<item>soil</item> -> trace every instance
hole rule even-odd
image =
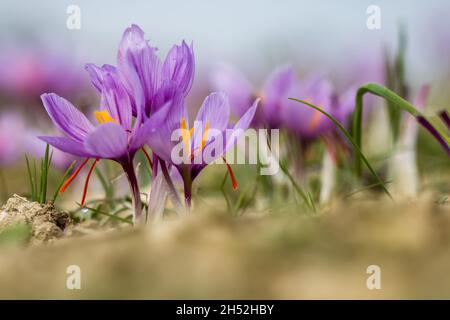
[[[240,298],[245,299],[353,298],[450,298],[450,278],[447,273],[450,262],[450,207],[448,202],[436,202],[436,195],[426,194],[417,200],[401,202],[379,199],[357,199],[335,203],[330,209],[314,215],[306,215],[294,207],[278,208],[277,212],[255,211],[238,218],[228,216],[217,202],[194,209],[191,217],[167,220],[143,227],[123,228],[107,233],[100,229],[83,236],[67,235],[49,244],[0,252],[0,298],[73,298],[216,299]],[[71,290],[66,288],[67,268],[72,265],[80,266],[81,273],[81,290]],[[367,289],[367,267],[377,265],[381,270],[381,290]]]
[[[55,207],[51,204],[42,205],[36,202],[31,202],[24,198],[17,195],[12,196],[0,210],[0,233],[5,231],[18,225],[22,225],[28,227],[30,231],[29,236],[29,240],[31,244],[39,244],[51,242],[63,236],[65,231],[72,222],[68,213],[63,211],[61,212],[55,209]]]

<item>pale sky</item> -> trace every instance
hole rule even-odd
[[[182,40],[193,41],[199,70],[217,61],[234,62],[248,71],[263,74],[278,64],[290,61],[307,69],[311,67],[332,68],[345,60],[349,60],[356,51],[368,52],[380,48],[381,44],[393,47],[400,21],[407,26],[409,37],[409,58],[413,63],[412,74],[425,74],[437,64],[429,58],[429,44],[432,31],[431,24],[440,23],[448,29],[446,41],[450,41],[450,19],[441,18],[442,12],[450,12],[450,0],[413,0],[350,0],[342,1],[320,0],[313,1],[297,0],[221,0],[175,0],[155,1],[45,0],[36,1],[16,0],[2,0],[0,18],[0,46],[12,41],[19,42],[34,37],[41,41],[73,51],[96,63],[114,63],[118,43],[125,28],[132,23],[140,25],[153,45],[158,46],[163,54],[174,43],[178,43]],[[366,28],[366,8],[373,3],[381,8],[381,30],[371,31]],[[81,30],[67,30],[66,25],[66,8],[73,3],[81,8]]]

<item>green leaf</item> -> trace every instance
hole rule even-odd
[[[75,160],[74,160],[69,167],[65,172],[58,185],[53,196],[53,202],[55,202],[65,181],[68,177],[74,166],[76,162]]]
[[[98,208],[95,208],[84,206],[83,209],[86,209],[93,212],[93,213],[103,215],[113,220],[115,220],[133,225],[133,223],[131,219],[123,218],[122,217],[115,215],[118,213],[112,214],[99,210],[99,206]]]
[[[280,162],[279,164],[280,168],[283,172],[288,178],[296,191],[302,199],[309,209],[315,212],[316,209],[314,203],[311,203],[311,197],[297,184],[295,180],[284,165]]]
[[[361,149],[362,133],[362,115],[363,97],[367,92],[383,98],[390,102],[392,106],[393,106],[409,113],[416,118],[420,116],[425,117],[410,103],[392,91],[385,87],[375,83],[367,83],[359,88],[356,95],[355,108],[353,119],[353,134],[355,142],[358,148]],[[357,176],[361,176],[361,164],[362,158],[360,154],[358,153],[355,158],[355,165],[354,169]],[[450,138],[439,128],[430,124],[441,136],[449,145],[450,142]]]
[[[44,159],[42,163],[41,174],[41,192],[40,203],[43,204],[46,202],[47,186],[48,180],[48,176],[50,157],[49,158],[50,151],[49,153],[50,147],[47,143],[46,147]]]
[[[361,148],[357,143],[352,137],[351,135],[344,127],[341,123],[329,114],[320,108],[308,102],[298,99],[292,98],[288,99],[299,102],[304,104],[322,113],[334,123],[340,130],[354,147],[356,155],[358,155],[366,165],[370,172],[380,185],[385,193],[391,198],[392,198],[384,183],[372,167],[367,159],[362,152]]]
[[[35,193],[34,182],[33,177],[29,160],[27,155],[25,155],[26,163],[27,165],[27,169],[30,186],[30,195],[33,202],[35,199]]]

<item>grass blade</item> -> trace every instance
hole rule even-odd
[[[40,161],[40,173],[39,186],[39,190],[38,199],[37,201],[42,204],[43,203],[42,199],[43,191],[43,185],[44,187],[43,180],[44,165],[44,161],[42,158]]]
[[[355,153],[365,164],[373,176],[378,182],[382,188],[385,193],[391,198],[392,198],[384,183],[372,167],[367,159],[362,152],[360,147],[357,142],[353,139],[351,135],[344,127],[341,123],[329,114],[318,107],[308,102],[298,99],[292,98],[288,99],[299,102],[304,104],[322,113],[334,123],[345,136],[353,146],[356,152]]]
[[[40,180],[41,186],[40,203],[43,204],[46,202],[47,184],[48,177],[49,161],[49,153],[50,147],[47,143],[46,147],[44,159],[41,163],[41,176]]]
[[[225,189],[225,185],[227,180],[228,174],[228,172],[226,172],[224,177],[220,186],[220,190],[226,202],[227,208],[227,212],[231,212],[232,211],[231,206],[230,199],[229,201],[228,196]]]
[[[361,148],[362,124],[362,115],[363,97],[367,92],[383,98],[392,104],[389,104],[409,113],[417,119],[419,123],[427,129],[439,142],[450,156],[450,138],[441,130],[439,128],[432,125],[427,121],[420,111],[419,111],[410,103],[406,100],[402,98],[392,91],[387,88],[375,83],[367,83],[359,88],[356,95],[355,104],[355,109],[353,119],[353,134],[354,140],[359,150]],[[356,174],[359,176],[361,175],[361,163],[362,159],[361,154],[356,154],[355,161],[355,165],[354,169]]]
[[[348,198],[358,193],[372,189],[380,186],[381,185],[377,182],[372,184],[371,184],[358,189],[351,192],[346,195],[345,194],[345,198]],[[392,180],[387,180],[389,181],[385,181],[384,184],[388,184],[392,182]]]
[[[129,224],[133,225],[133,222],[129,219],[120,217],[114,214],[112,214],[99,210],[99,208],[95,208],[84,206],[83,205],[83,209],[86,209],[91,211],[95,213],[103,215],[111,219],[115,220]]]
[[[36,158],[35,160],[34,158],[33,163],[34,169],[33,167],[34,173],[34,189],[35,191],[33,201],[38,201],[38,186],[37,173]]]
[[[57,187],[53,196],[53,202],[55,202],[60,192],[60,190],[63,185],[65,181],[68,177],[74,166],[76,162],[75,160],[74,160],[69,167],[65,172]]]
[[[99,168],[96,167],[94,170],[95,173],[97,177],[98,177],[103,189],[104,189],[106,199],[108,204],[110,203],[110,199],[114,198],[114,189],[112,185],[110,184],[108,180]]]
[[[30,184],[30,192],[31,200],[34,201],[35,199],[35,191],[33,177],[31,169],[29,160],[27,155],[25,155],[26,162],[27,166],[27,170]]]
[[[308,207],[310,209],[314,212],[315,212],[315,206],[310,203],[310,198],[304,190],[297,184],[295,180],[284,165],[280,162],[279,163],[280,168],[283,172],[288,178],[296,191],[297,192]]]

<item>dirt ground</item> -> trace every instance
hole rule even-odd
[[[398,202],[358,199],[333,203],[332,208],[315,215],[306,215],[291,207],[279,212],[251,212],[239,218],[229,216],[211,208],[194,208],[191,218],[169,219],[149,226],[136,228],[126,227],[119,230],[101,230],[80,236],[77,232],[65,232],[65,236],[44,244],[0,245],[0,298],[58,298],[127,298],[150,299],[166,298],[201,299],[227,299],[248,298],[252,299],[353,298],[450,298],[450,279],[448,275],[450,263],[450,206],[447,200],[437,202],[435,194],[427,194],[415,201]],[[67,267],[76,264],[81,270],[81,290],[70,290],[66,288]],[[366,271],[371,264],[381,267],[381,290],[368,290],[366,283],[369,276]]]

